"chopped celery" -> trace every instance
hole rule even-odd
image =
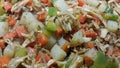
[[[53,32],[57,30],[57,27],[55,23],[53,22],[48,22],[46,25],[46,29],[49,31],[53,31]]]
[[[50,7],[48,11],[48,15],[50,16],[54,16],[57,15],[57,9],[53,7]]]
[[[4,9],[0,6],[0,15],[3,15],[5,13]]]
[[[27,55],[27,49],[26,48],[16,47],[15,52],[15,57],[23,57],[23,56]]]
[[[103,18],[107,20],[111,20],[116,21],[118,20],[118,15],[116,15],[109,13],[107,13],[103,15]]]

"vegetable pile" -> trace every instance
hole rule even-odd
[[[120,68],[120,0],[0,0],[0,68]]]

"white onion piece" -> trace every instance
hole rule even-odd
[[[99,1],[97,0],[85,0],[86,3],[92,6],[96,7],[99,3]]]
[[[91,48],[93,49],[89,49],[85,54],[85,56],[87,56],[91,58],[92,60],[96,60],[95,59],[97,55],[97,52],[95,48]]]
[[[0,22],[0,37],[4,36],[8,31],[9,30],[8,23],[6,22]]]
[[[99,7],[98,6],[98,10],[101,12],[104,12],[107,7],[107,6],[105,2],[106,1],[102,1]]]
[[[26,25],[28,29],[30,32],[33,31],[38,31],[38,27],[39,25],[42,29],[44,26],[44,25],[38,21],[37,20],[36,18],[32,13],[28,12],[24,12],[22,15],[20,22],[20,24]]]
[[[64,60],[64,59],[66,56],[67,55],[65,51],[60,48],[56,43],[53,48],[51,50],[51,54],[54,59],[59,60]]]
[[[83,37],[84,42],[88,42],[92,40],[92,38],[88,37]]]
[[[58,40],[58,44],[61,46],[63,45],[68,41],[66,40],[62,37]]]
[[[15,46],[13,45],[7,45],[7,46],[4,50],[4,55],[6,56],[13,57],[14,55],[14,50]]]
[[[107,29],[110,31],[115,32],[118,28],[118,23],[116,21],[112,21],[110,19],[107,24]]]
[[[101,35],[100,36],[101,38],[105,38],[108,32],[108,30],[106,29],[101,29]]]
[[[69,7],[64,0],[57,0],[54,2],[54,6],[58,8],[59,10],[63,11],[69,9]]]

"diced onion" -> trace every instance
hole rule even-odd
[[[51,53],[52,57],[56,59],[57,60],[64,60],[64,59],[66,56],[67,55],[66,52],[64,52],[56,43],[52,49],[51,48]]]
[[[63,11],[69,9],[69,7],[64,0],[57,0],[54,2],[55,8],[56,6],[59,10]]]
[[[115,32],[118,28],[118,23],[116,21],[112,21],[110,19],[107,24],[107,29],[110,31]]]
[[[7,45],[7,46],[4,50],[4,55],[6,56],[13,57],[14,55],[14,50],[15,46],[13,45]]]
[[[108,32],[108,30],[106,29],[101,29],[101,35],[100,36],[101,38],[105,38]]]
[[[96,7],[99,3],[99,1],[97,0],[85,0],[86,3],[92,6]]]
[[[101,12],[104,12],[107,7],[106,3],[103,1],[102,1],[99,7],[98,6],[98,10]]]
[[[8,23],[6,22],[0,22],[0,37],[4,36],[8,31],[9,30]]]
[[[28,29],[30,32],[33,31],[37,31],[39,26],[42,28],[43,26],[44,28],[44,25],[38,21],[37,20],[33,14],[29,12],[24,12],[22,15],[20,22],[21,24],[26,25]]]

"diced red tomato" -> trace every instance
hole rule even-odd
[[[87,18],[86,16],[82,15],[80,15],[79,20],[80,23],[83,24],[84,24]]]
[[[82,6],[86,3],[82,0],[77,0],[78,2],[78,6]]]
[[[97,33],[93,31],[86,31],[86,37],[96,37]]]

